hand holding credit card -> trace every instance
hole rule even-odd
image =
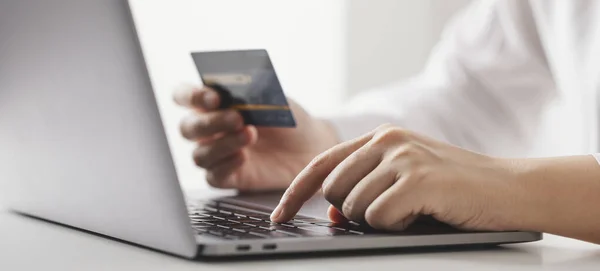
[[[294,117],[268,54],[266,50],[245,50],[243,51],[221,51],[192,53],[193,59],[204,84],[217,92],[221,98],[221,109],[230,108],[238,110],[242,116],[246,125],[281,127],[297,127]]]

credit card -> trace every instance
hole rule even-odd
[[[221,107],[234,109],[239,111],[243,117],[246,125],[278,127],[296,127],[295,120],[282,87],[266,50],[244,50],[242,51],[226,51],[196,52],[191,54],[195,64],[205,86],[209,86],[219,93],[222,101]]]

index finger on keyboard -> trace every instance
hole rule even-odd
[[[370,141],[374,134],[373,132],[364,136],[338,145],[320,155],[311,162],[296,178],[284,194],[281,201],[271,216],[271,219],[276,222],[283,222],[288,221],[294,217],[306,201],[308,200],[320,189],[323,182],[330,173],[336,168],[338,164],[345,160],[351,154]]]

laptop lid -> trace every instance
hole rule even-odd
[[[127,2],[123,0],[20,0],[0,2],[0,185],[0,201],[17,211],[186,257],[195,256],[197,248],[153,92],[151,87]]]

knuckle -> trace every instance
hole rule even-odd
[[[181,132],[183,136],[187,139],[192,140],[196,139],[201,136],[202,133],[207,124],[210,120],[202,115],[196,114],[192,114],[187,117],[181,122],[180,127]]]
[[[391,226],[391,222],[387,221],[386,217],[388,216],[384,214],[383,215],[383,210],[378,208],[369,208],[365,213],[365,221],[373,228],[382,230],[387,229]]]
[[[335,206],[339,204],[337,203],[340,203],[340,195],[338,191],[333,187],[335,187],[332,182],[329,182],[329,184],[323,187],[323,195],[326,200]]]
[[[187,106],[191,104],[192,95],[195,88],[191,86],[186,85],[182,85],[174,89],[172,96],[173,100],[178,104],[182,106]]]
[[[218,183],[215,177],[214,173],[210,172],[206,172],[206,180],[209,185],[213,187],[217,187]]]
[[[379,132],[385,131],[391,129],[395,127],[393,124],[389,123],[384,123],[386,124],[383,124],[379,126],[375,129],[378,133]]]
[[[352,221],[360,221],[364,218],[362,214],[357,210],[356,206],[356,202],[353,198],[348,198],[343,202],[342,207],[342,211],[343,215]]]
[[[215,188],[222,188],[222,181],[214,172],[210,171],[206,173],[206,177],[207,183],[211,186]]]
[[[197,121],[197,126],[198,128],[209,127],[213,127],[217,125],[218,125],[219,122],[217,118],[213,116],[210,117],[206,116],[202,118],[199,118]]]
[[[397,182],[401,182],[401,184],[395,188],[397,193],[401,194],[402,193],[406,193],[415,189],[426,189],[423,186],[428,179],[431,172],[427,167],[423,167],[421,168],[415,168],[405,172],[403,176],[397,176]]]
[[[192,138],[193,122],[192,120],[193,116],[186,116],[180,123],[180,132],[183,137],[187,139],[191,139]]]
[[[427,175],[429,175],[431,171],[430,168],[425,165],[421,162],[416,162],[416,164],[414,167],[414,168],[411,173],[414,177],[416,179],[422,180],[423,179],[427,177]]]
[[[416,144],[412,143],[405,143],[392,153],[391,156],[393,159],[402,158],[414,158],[418,156],[420,151],[420,149]]]
[[[387,143],[394,139],[394,135],[391,128],[387,129],[382,129],[378,131],[375,135],[372,140],[375,144]]]
[[[325,199],[331,202],[334,196],[334,189],[332,188],[331,181],[326,181],[325,185],[322,186],[322,192]]]
[[[409,155],[416,155],[420,153],[422,149],[421,148],[419,145],[413,142],[408,142],[404,144],[403,145],[401,149],[404,150],[402,151]]]
[[[375,226],[377,223],[378,217],[376,213],[377,212],[372,209],[367,209],[366,213],[365,214],[365,220],[368,225],[375,228]]]
[[[377,132],[373,138],[374,143],[383,143],[400,142],[404,142],[409,140],[410,132],[404,129],[392,126],[382,126]]]
[[[196,165],[200,167],[204,167],[206,165],[207,159],[207,152],[205,148],[203,147],[197,147],[193,152],[193,160]]]
[[[190,101],[189,101],[192,107],[199,109],[203,109],[204,107],[204,103],[203,99],[204,97],[208,91],[207,89],[203,87],[204,88],[196,89],[192,90],[190,94]]]
[[[327,161],[328,161],[329,157],[328,153],[321,153],[312,160],[309,164],[307,168],[312,169],[321,167],[325,165],[326,165]]]

